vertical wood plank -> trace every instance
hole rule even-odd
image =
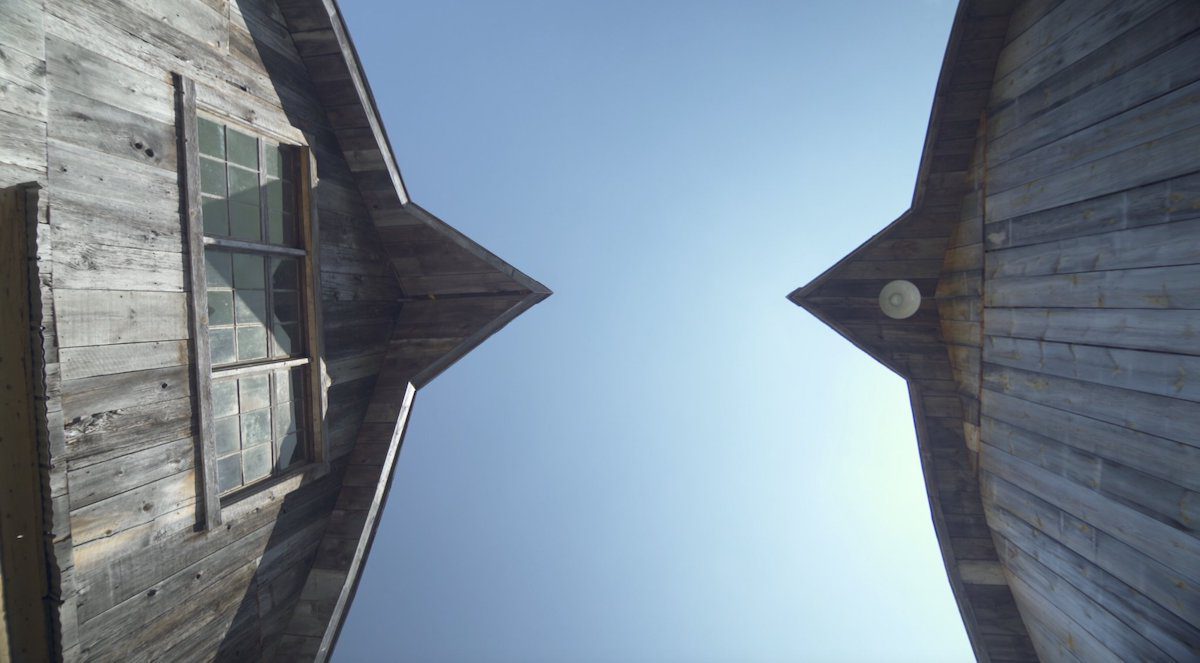
[[[327,432],[325,428],[325,414],[328,406],[326,370],[323,347],[323,323],[320,311],[320,272],[318,234],[319,229],[317,210],[311,197],[317,183],[315,156],[310,148],[300,147],[297,151],[297,179],[300,198],[298,209],[303,243],[306,250],[305,258],[304,299],[306,328],[305,333],[306,350],[311,361],[308,371],[309,381],[309,416],[313,439],[312,450],[314,462],[328,465],[330,458]]]
[[[27,660],[50,660],[49,624],[43,598],[48,595],[44,544],[43,498],[34,410],[33,365],[30,332],[30,294],[28,274],[28,236],[25,187],[11,187],[0,192],[0,312],[0,382],[0,508],[0,578],[6,610],[0,631],[6,631],[0,659]]]
[[[210,529],[221,524],[221,512],[217,486],[215,442],[213,436],[213,416],[211,400],[211,362],[209,348],[206,296],[207,290],[200,194],[200,171],[195,90],[194,81],[180,74],[173,74],[176,96],[176,125],[178,129],[178,153],[180,157],[181,207],[188,247],[189,267],[189,319],[193,353],[193,401],[196,405],[197,427],[199,437],[196,479],[199,511],[197,525]]]

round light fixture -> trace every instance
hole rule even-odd
[[[894,280],[885,285],[880,293],[879,300],[880,307],[885,315],[894,319],[903,319],[908,318],[915,314],[919,308],[921,300],[921,295],[918,288],[912,282],[905,280]]]

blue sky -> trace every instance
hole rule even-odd
[[[954,2],[892,0],[869,2],[497,1],[396,2],[341,0],[413,199],[556,292],[420,392],[389,500],[363,580],[333,659],[337,661],[972,661],[933,536],[904,382],[789,302],[784,295],[811,279],[908,208]]]

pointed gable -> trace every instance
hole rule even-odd
[[[985,515],[978,472],[979,300],[982,271],[980,197],[974,186],[979,177],[976,138],[985,128],[985,111],[997,62],[1016,2],[1008,0],[964,1],[959,5],[939,78],[911,207],[884,229],[788,298],[908,381],[918,447],[934,529],[953,593],[975,655],[980,661],[1035,659],[1033,647],[1000,563]],[[899,320],[886,317],[879,305],[880,290],[891,280],[907,280],[916,285],[923,299],[915,315]]]
[[[270,647],[278,660],[326,660],[332,651],[357,587],[383,509],[416,391],[520,314],[549,295],[549,290],[410,200],[366,78],[335,1],[329,0],[282,0],[277,3],[328,117],[329,123],[377,233],[380,250],[402,293],[399,310],[392,323],[387,348],[360,428],[347,457],[341,489],[301,593],[281,640]]]

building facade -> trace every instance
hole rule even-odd
[[[333,0],[0,0],[0,269],[2,273],[0,461],[0,659],[91,661],[208,660],[325,660],[330,654],[368,554],[416,390],[550,292],[410,200],[345,24]]]
[[[1186,1],[964,0],[958,9],[939,80],[912,205],[902,216],[790,298],[907,380],[933,522],[951,586],[976,655],[980,661],[1189,661],[1200,657],[1200,321],[1200,3]],[[905,281],[919,297],[907,299]]]

